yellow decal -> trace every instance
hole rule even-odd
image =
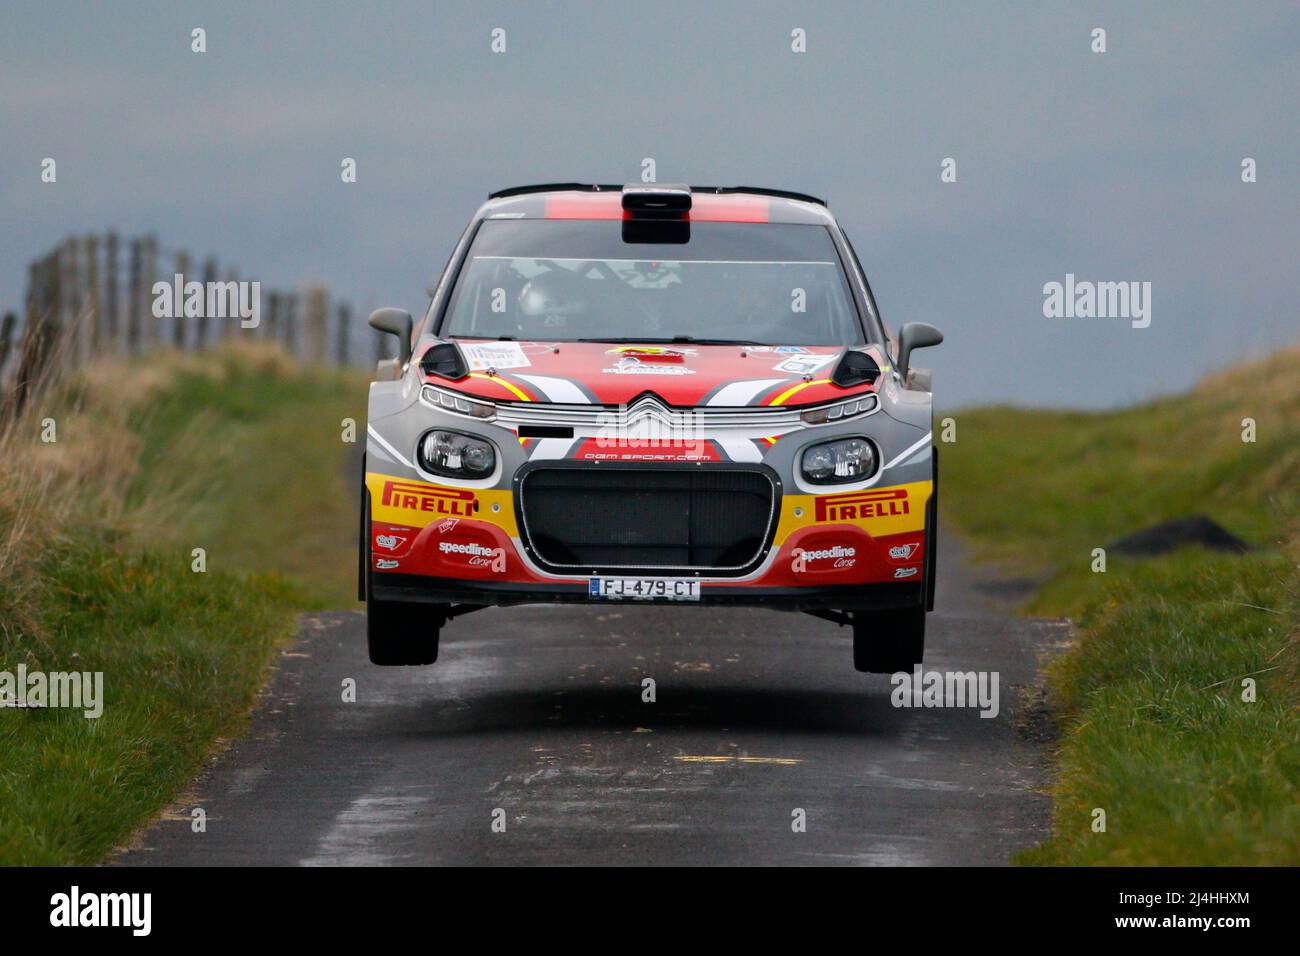
[[[932,492],[932,481],[923,481],[851,492],[834,492],[830,487],[825,494],[807,495],[786,495],[783,499],[775,543],[780,544],[791,534],[803,528],[819,525],[844,524],[856,525],[874,538],[922,530],[924,526],[926,505]]]
[[[469,377],[496,383],[514,393],[520,400],[530,402],[533,401],[524,391],[514,384],[499,375],[491,376],[480,373],[471,373]]]
[[[833,381],[830,379],[825,379],[813,381],[801,382],[782,393],[773,400],[770,404],[772,406],[778,406],[782,404],[789,398],[805,388],[815,385],[829,384]]]
[[[366,485],[371,495],[371,515],[373,520],[419,527],[446,520],[464,518],[493,524],[512,537],[518,535],[512,493],[508,490],[459,488],[375,473],[366,473]]]

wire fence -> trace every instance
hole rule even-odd
[[[218,346],[229,338],[276,343],[300,360],[312,364],[365,364],[387,357],[387,344],[379,333],[362,331],[349,302],[333,301],[326,286],[312,283],[294,291],[262,291],[261,284],[242,280],[235,268],[220,268],[214,256],[199,260],[183,250],[162,249],[154,236],[127,238],[112,233],[70,237],[30,264],[22,317],[11,311],[0,318],[0,423],[18,415],[38,390],[59,379],[66,369],[102,355],[137,356],[159,347],[198,352]]]

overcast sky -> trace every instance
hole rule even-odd
[[[940,405],[995,401],[1097,407],[1187,387],[1207,369],[1300,340],[1296,295],[1300,240],[1300,5],[1289,3],[847,3],[529,3],[417,4],[67,3],[4,1],[0,26],[0,309],[20,305],[28,262],[71,232],[157,233],[163,245],[237,265],[242,277],[285,288],[319,278],[362,310],[385,304],[421,311],[426,284],[489,189],[538,181],[630,182],[652,156],[661,182],[770,185],[824,195],[856,244],[887,322],[932,321],[948,339],[919,362],[933,366]],[[1135,330],[1126,319],[1045,319],[1043,286],[1070,273],[1082,280],[1151,282],[1151,326]],[[340,182],[342,158],[358,160],[358,183]],[[57,159],[58,183],[40,182],[42,158]],[[190,30],[206,29],[208,53],[191,53]],[[940,182],[943,158],[957,159],[957,183]],[[1258,182],[1241,182],[1242,158],[1256,159]],[[1092,53],[1092,29],[1105,28],[1107,53]],[[492,29],[506,30],[506,53],[490,51]],[[793,29],[806,31],[807,53],[791,52]]]

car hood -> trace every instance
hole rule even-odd
[[[573,342],[523,342],[458,338],[457,342],[471,369],[469,377],[452,382],[437,376],[423,376],[425,382],[494,400],[613,405],[625,404],[646,393],[654,393],[667,404],[678,407],[704,406],[729,407],[815,404],[874,389],[875,384],[841,388],[828,380],[843,349],[834,347],[698,345]],[[884,357],[872,346],[873,357],[884,366]]]

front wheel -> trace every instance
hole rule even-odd
[[[448,605],[380,600],[373,596],[373,573],[370,567],[371,551],[370,497],[363,480],[361,503],[362,509],[359,582],[366,607],[366,628],[369,660],[375,665],[388,666],[423,665],[431,664],[437,661],[441,625],[445,623]]]
[[[924,604],[912,607],[853,613],[854,666],[859,672],[891,673],[910,670],[923,659],[926,611]]]
[[[442,607],[437,604],[384,601],[369,596],[366,603],[368,654],[372,664],[385,666],[424,665],[435,663],[438,656],[440,632],[444,619]]]

